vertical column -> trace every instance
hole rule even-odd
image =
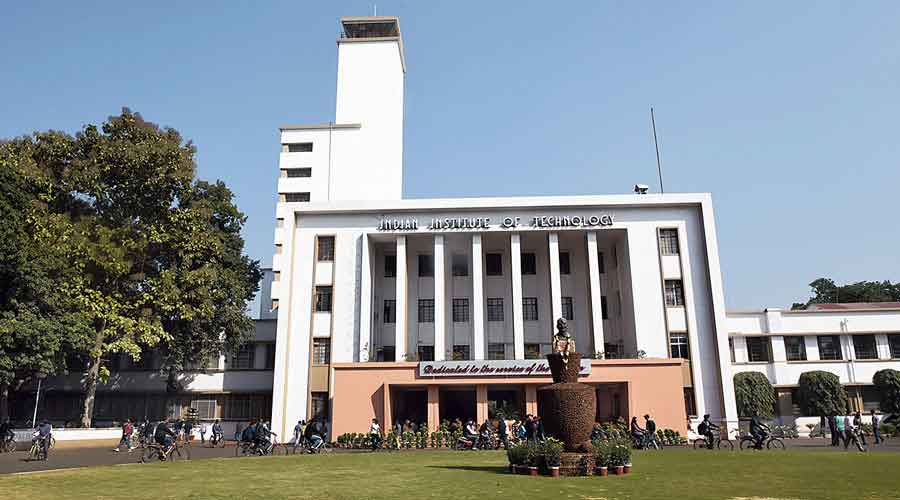
[[[525,385],[525,413],[535,415],[538,413],[537,402],[537,398],[536,385],[530,384]]]
[[[562,317],[562,310],[561,287],[560,276],[559,253],[559,235],[556,231],[548,234],[550,273],[551,303],[552,316],[550,325],[554,325],[557,320]]]
[[[436,385],[431,385],[427,387],[427,423],[429,432],[435,432],[439,430],[440,425],[439,392],[439,387]]]
[[[372,268],[370,260],[370,248],[367,234],[364,233],[361,237],[360,300],[360,305],[359,336],[357,344],[358,348],[358,359],[361,363],[369,361],[369,354],[373,351],[374,345],[374,339],[372,335],[371,321],[372,319]]]
[[[481,384],[476,385],[476,423],[477,425],[484,422],[488,417],[488,396],[487,385]]]
[[[434,236],[434,351],[434,357],[435,361],[443,361],[445,357],[446,346],[445,337],[446,327],[445,272],[444,249],[444,236],[439,234]]]
[[[592,231],[586,233],[587,237],[587,252],[589,276],[589,293],[591,304],[593,335],[593,353],[605,351],[605,342],[603,326],[600,278],[598,245],[596,232]]]
[[[511,277],[512,297],[514,352],[514,359],[524,359],[524,337],[522,291],[521,256],[521,246],[520,235],[517,233],[512,233],[510,243]]]
[[[475,360],[481,360],[485,359],[484,310],[485,304],[483,282],[483,275],[484,271],[483,264],[482,238],[481,234],[472,234],[472,268],[471,270],[473,291],[472,304],[473,344],[473,355]]]
[[[395,361],[402,361],[406,359],[407,349],[407,328],[408,318],[407,311],[408,307],[407,286],[407,254],[406,237],[403,235],[398,235],[396,245],[396,294],[395,298],[396,302],[395,341]]]

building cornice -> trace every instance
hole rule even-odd
[[[281,125],[279,128],[280,131],[311,130],[330,130],[353,129],[360,129],[362,124],[356,123],[343,124],[331,123],[327,123],[325,124],[291,124]]]

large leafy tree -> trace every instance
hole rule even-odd
[[[890,413],[900,413],[900,371],[889,369],[884,369],[876,372],[873,377],[873,383],[879,393],[880,399],[880,409],[885,412]]]
[[[49,215],[34,235],[38,246],[53,245],[69,264],[70,273],[56,285],[59,291],[83,315],[90,330],[85,349],[87,360],[81,425],[91,425],[97,384],[110,373],[107,365],[113,354],[124,353],[137,361],[151,349],[163,352],[167,369],[174,371],[243,341],[252,325],[242,312],[255,292],[259,276],[258,264],[241,255],[243,243],[239,234],[244,218],[233,205],[230,192],[221,184],[195,183],[194,147],[171,128],[162,129],[125,108],[120,116],[112,117],[100,127],[89,125],[74,137],[53,131],[18,140],[19,162],[45,187]]]
[[[862,281],[839,286],[831,278],[819,278],[809,284],[811,291],[811,297],[804,303],[794,303],[791,309],[803,309],[813,304],[826,303],[847,303],[900,301],[900,282],[892,283],[886,280],[881,282],[873,281]]]
[[[739,415],[745,417],[758,416],[764,418],[771,418],[774,414],[774,409],[776,401],[775,390],[765,375],[757,372],[742,372],[734,375],[734,387],[737,407]]]
[[[798,403],[806,415],[824,417],[846,414],[848,407],[848,398],[846,392],[840,383],[838,376],[826,371],[810,371],[801,374],[798,381]]]

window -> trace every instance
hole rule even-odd
[[[272,299],[270,312],[273,312],[277,310],[279,306],[279,299]]]
[[[314,418],[327,419],[329,412],[329,400],[327,392],[311,392],[311,417]]]
[[[574,314],[573,297],[562,297],[562,312],[563,316],[566,320],[570,321],[574,320]]]
[[[675,358],[690,359],[688,336],[686,332],[672,332],[670,335],[670,346],[671,358]]]
[[[384,262],[384,277],[389,277],[391,278],[396,277],[396,273],[397,263],[396,255],[385,255]]]
[[[304,143],[296,143],[286,144],[287,148],[287,152],[295,153],[296,152],[313,152],[313,142],[306,142]]]
[[[605,264],[604,255],[602,252],[598,252],[598,262],[599,274],[605,274]]]
[[[540,359],[541,357],[540,348],[540,344],[536,343],[526,343],[524,347],[525,347],[525,359]]]
[[[535,253],[527,252],[529,253],[522,253],[520,261],[521,263],[521,275],[536,275],[536,257]]]
[[[313,357],[312,361],[313,365],[326,365],[330,363],[330,338],[313,338]]]
[[[665,280],[665,300],[666,306],[672,307],[679,306],[684,306],[684,298],[682,284],[682,280]]]
[[[395,350],[395,346],[383,346],[377,356],[378,361],[389,362],[394,362],[396,357]]]
[[[488,343],[488,360],[501,360],[505,359],[505,344],[501,343]]]
[[[784,342],[787,361],[806,361],[807,359],[805,344],[805,339],[801,336],[784,336]]]
[[[453,360],[470,360],[470,351],[468,345],[453,345]]]
[[[291,178],[306,178],[311,177],[311,168],[289,168],[285,169],[286,177]]]
[[[468,298],[454,298],[452,301],[452,321],[455,323],[465,323],[469,321],[469,302]]]
[[[317,260],[321,262],[328,262],[334,260],[334,252],[335,240],[333,236],[319,236],[317,239]]]
[[[679,246],[677,229],[660,229],[659,234],[661,251],[662,255],[679,255]]]
[[[285,198],[285,202],[293,203],[294,202],[310,202],[310,192],[300,192],[298,193],[284,193]]]
[[[396,301],[392,299],[388,300],[384,300],[383,317],[385,324],[392,324],[396,322]]]
[[[257,418],[261,415],[266,415],[271,413],[271,397],[248,395],[230,395],[226,397],[223,405],[222,418],[237,420],[247,420],[251,418]]]
[[[895,334],[891,335],[888,335],[888,340],[891,358],[900,358],[900,334]]]
[[[211,399],[209,400],[192,400],[189,406],[197,411],[197,416],[199,419],[208,420],[216,418],[216,399]]]
[[[489,253],[485,255],[485,262],[486,272],[485,270],[487,276],[502,276],[502,268],[503,270],[502,261],[502,254],[494,253]]]
[[[434,345],[419,345],[418,348],[418,361],[434,361]]]
[[[601,303],[601,315],[604,320],[608,319],[608,314],[607,297],[602,295],[600,299]]]
[[[434,323],[434,299],[418,299],[418,323]]]
[[[855,335],[852,337],[856,359],[863,360],[878,359],[875,337],[874,335]]]
[[[523,321],[538,321],[538,312],[537,297],[523,297]]]
[[[269,370],[273,370],[275,366],[276,354],[276,344],[270,343],[266,345],[266,353],[265,368]]]
[[[842,360],[842,353],[839,336],[818,336],[817,339],[820,357],[821,360]]]
[[[746,337],[746,341],[748,354],[748,360],[751,362],[768,362],[771,360],[770,351],[770,346],[769,337]]]
[[[686,414],[689,416],[697,416],[696,406],[695,404],[694,393],[692,388],[684,388],[684,397]]]
[[[451,258],[451,268],[452,276],[457,277],[465,277],[469,275],[468,270],[468,256],[464,254],[453,254]]]
[[[255,349],[256,345],[251,343],[243,345],[238,352],[232,354],[231,361],[228,367],[233,370],[241,370],[254,369]]]
[[[419,254],[418,257],[418,277],[434,277],[434,260],[432,255],[428,254]]]
[[[504,321],[504,309],[503,298],[487,298],[487,316],[489,322],[500,322]]]
[[[560,274],[567,275],[571,273],[570,266],[570,254],[567,252],[559,252],[559,260]]]
[[[734,346],[734,339],[733,337],[729,337],[728,342],[730,355],[730,359],[731,363],[735,363],[736,361]]]
[[[316,312],[332,312],[332,286],[316,286],[315,289],[316,296],[315,307]]]

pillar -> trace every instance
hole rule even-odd
[[[561,288],[560,275],[559,252],[559,233],[551,231],[548,235],[550,270],[551,307],[552,313],[551,324],[555,329],[555,322],[562,317],[562,309]]]
[[[586,233],[587,241],[587,251],[589,278],[589,293],[591,306],[592,324],[593,352],[596,353],[605,351],[605,343],[602,314],[602,294],[600,282],[599,256],[597,236],[596,232],[591,231]]]
[[[530,414],[535,415],[538,413],[536,385],[532,384],[526,384],[525,387],[525,410],[526,414]]]
[[[472,310],[473,340],[473,357],[476,361],[485,359],[484,311],[485,305],[483,282],[483,261],[482,238],[481,234],[472,234],[472,266],[471,270],[473,291]]]
[[[446,345],[446,292],[445,283],[444,236],[439,234],[434,236],[434,352],[434,361],[445,361]]]
[[[374,340],[372,334],[371,322],[372,318],[372,273],[368,235],[364,233],[361,237],[361,258],[360,297],[359,336],[357,344],[358,348],[358,361],[365,362],[369,361],[369,356],[374,348]]]
[[[519,233],[512,233],[510,241],[511,279],[512,297],[514,352],[514,359],[525,359],[524,342],[523,308],[522,287],[521,258],[521,242]]]
[[[479,424],[485,421],[488,417],[488,396],[487,385],[481,384],[476,386],[476,424]]]
[[[396,306],[395,337],[395,361],[403,361],[406,359],[407,349],[408,300],[407,277],[408,272],[407,267],[407,254],[406,237],[403,235],[398,235],[396,243],[396,296],[395,294]]]
[[[440,426],[439,387],[436,385],[431,385],[427,387],[427,423],[429,432],[434,432],[438,431]]]

